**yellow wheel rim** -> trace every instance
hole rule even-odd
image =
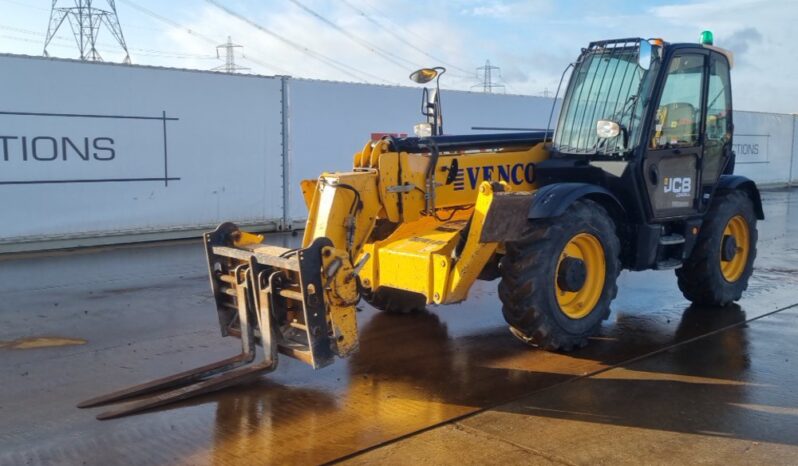
[[[735,215],[729,221],[724,229],[719,252],[721,271],[726,281],[731,282],[737,281],[742,275],[747,264],[750,246],[750,239],[749,226],[745,218],[740,215]],[[722,255],[724,241],[727,236],[733,237],[736,244],[735,254],[729,261],[723,260],[723,253]]]
[[[561,311],[571,319],[579,319],[584,317],[592,311],[599,300],[604,286],[606,271],[604,248],[596,236],[588,233],[581,233],[573,236],[561,252],[554,278],[556,298]],[[585,280],[583,286],[575,291],[569,291],[560,287],[557,279],[563,260],[568,257],[583,261],[585,268]]]

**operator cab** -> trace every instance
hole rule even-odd
[[[630,217],[641,223],[661,222],[669,219],[701,214],[707,209],[720,174],[733,171],[732,134],[733,130],[731,92],[729,72],[732,64],[731,52],[712,46],[711,33],[704,32],[700,43],[671,44],[658,39],[623,39],[592,42],[577,58],[563,101],[551,150],[551,159],[537,167],[542,184],[567,181],[580,181],[602,185],[623,201]]]

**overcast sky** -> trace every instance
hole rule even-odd
[[[638,1],[607,0],[595,1],[405,0],[117,0],[117,9],[133,63],[209,70],[223,63],[216,58],[215,45],[230,37],[239,45],[237,63],[258,74],[286,74],[300,77],[406,85],[409,72],[421,66],[445,65],[449,70],[443,81],[445,88],[469,90],[478,82],[476,68],[488,61],[501,68],[501,82],[509,93],[540,95],[555,92],[561,71],[591,40],[628,37],[661,37],[670,42],[695,42],[703,29],[714,31],[716,45],[733,50],[736,62],[732,74],[735,104],[738,109],[798,113],[798,55],[792,35],[798,27],[798,1],[778,0]],[[41,55],[49,14],[49,0],[0,0],[0,52]],[[51,56],[75,58],[78,54],[69,31],[65,26],[47,49]],[[122,60],[110,35],[102,31],[100,52],[107,61]],[[105,6],[103,0],[95,0],[95,6]]]

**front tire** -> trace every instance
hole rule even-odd
[[[739,191],[718,192],[707,213],[693,251],[682,267],[676,270],[679,287],[685,297],[695,304],[714,307],[722,307],[740,299],[752,275],[758,235],[756,227],[757,220],[752,202],[745,192]]]
[[[522,240],[505,245],[507,252],[501,263],[502,280],[499,286],[499,295],[503,303],[503,314],[513,333],[527,343],[549,350],[569,351],[586,345],[589,337],[598,333],[602,321],[609,317],[610,303],[617,294],[616,280],[620,270],[620,244],[613,221],[601,205],[588,199],[576,201],[563,215],[556,218],[530,221]]]

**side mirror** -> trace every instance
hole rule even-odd
[[[616,137],[620,134],[620,125],[616,122],[609,120],[597,120],[596,131],[598,137],[604,139],[608,139]]]
[[[426,87],[423,88],[422,97],[421,114],[425,116],[427,121],[414,127],[415,134],[420,137],[435,136],[443,134],[442,119],[442,112],[439,82],[441,77],[447,70],[443,67],[435,67],[433,68],[422,68],[410,74],[409,78],[413,81],[420,84],[425,84],[435,80],[435,88],[431,91]]]
[[[433,68],[422,68],[410,74],[409,78],[413,81],[420,84],[425,84],[435,79],[438,75],[438,70]]]
[[[650,68],[652,60],[652,46],[648,40],[641,39],[639,43],[638,65],[643,69],[647,70]]]

